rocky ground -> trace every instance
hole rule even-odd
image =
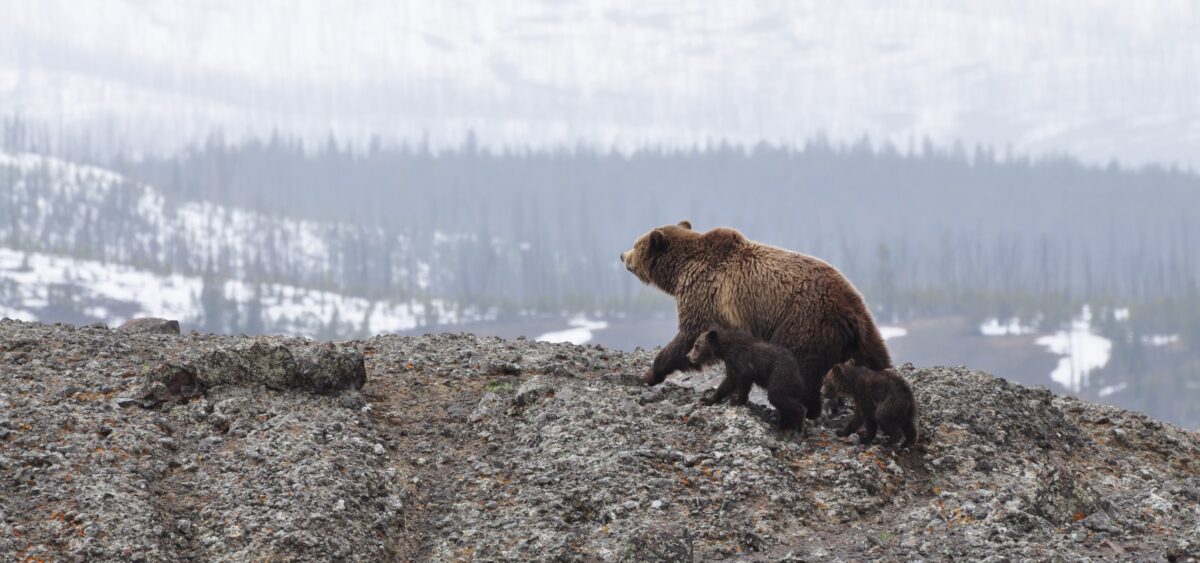
[[[800,436],[778,434],[767,407],[697,406],[699,392],[720,370],[650,389],[635,383],[653,354],[462,335],[384,336],[333,345],[280,337],[237,337],[25,323],[0,320],[0,559],[7,560],[543,560],[737,560],[741,561],[904,560],[1186,560],[1200,552],[1200,441],[1197,434],[1133,413],[1028,389],[968,368],[902,368],[922,408],[922,441],[911,452],[832,436],[841,418],[823,417]]]

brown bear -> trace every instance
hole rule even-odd
[[[860,443],[870,444],[876,436],[878,429],[882,429],[889,437],[887,444],[891,446],[902,433],[904,437],[903,447],[912,446],[918,438],[917,424],[918,412],[913,392],[907,382],[892,369],[873,370],[857,365],[853,360],[832,367],[825,377],[821,392],[827,398],[852,398],[855,404],[855,412],[846,426],[837,434],[843,437],[855,432],[865,425],[866,432],[860,436]]]
[[[795,430],[802,434],[806,412],[804,402],[808,395],[806,383],[800,373],[799,366],[790,351],[758,339],[743,331],[714,326],[697,338],[686,358],[692,363],[702,366],[721,361],[725,364],[725,377],[712,395],[701,399],[701,404],[714,405],[736,390],[732,404],[743,405],[747,403],[752,386],[756,384],[766,389],[769,401],[779,414],[779,426],[781,431]]]
[[[657,228],[638,238],[632,249],[620,255],[625,267],[643,282],[652,285],[677,298],[678,334],[659,353],[642,381],[652,386],[660,383],[673,371],[700,369],[686,357],[696,338],[712,324],[740,329],[792,352],[811,391],[805,401],[808,418],[817,418],[821,411],[820,387],[823,376],[834,365],[850,358],[874,370],[892,367],[888,350],[860,293],[837,269],[820,259],[752,241],[732,228],[716,228],[702,234],[692,230],[689,222]]]

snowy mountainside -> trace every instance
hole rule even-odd
[[[0,153],[0,316],[26,320],[117,323],[136,316],[160,316],[179,319],[187,326],[222,332],[258,332],[347,337],[488,318],[491,312],[457,305],[433,290],[453,276],[429,264],[470,241],[457,234],[434,233],[433,242],[415,250],[407,237],[376,228],[286,218],[204,202],[172,202],[154,188],[105,169],[39,155]]]
[[[174,201],[155,188],[105,169],[35,154],[0,154],[0,247],[126,264],[159,272],[217,276],[367,294],[379,298],[416,298],[439,292],[445,295],[465,283],[452,269],[435,267],[437,263],[453,259],[458,253],[479,249],[499,255],[520,253],[520,246],[498,240],[480,240],[475,234],[438,232],[414,234],[360,223],[303,220],[203,201]]]
[[[127,179],[111,171],[40,155],[0,153],[0,211],[0,241],[17,242],[28,249],[80,255],[119,262],[161,265],[174,270],[197,272],[218,268],[231,275],[246,275],[256,262],[275,259],[274,252],[292,269],[303,272],[323,270],[331,259],[326,237],[336,226],[272,217],[241,209],[226,208],[203,202],[168,204],[163,195],[151,187]]]

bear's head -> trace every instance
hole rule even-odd
[[[694,364],[702,366],[716,362],[718,359],[717,349],[720,341],[720,335],[717,329],[710,328],[696,339],[692,348],[687,355],[687,359]]]
[[[824,377],[821,389],[821,393],[824,397],[832,399],[842,397],[851,397],[851,372],[855,369],[856,365],[855,360],[851,359],[844,363],[836,364],[828,371]]]
[[[631,250],[621,253],[620,257],[626,268],[644,283],[656,286],[669,294],[673,294],[677,278],[701,236],[692,230],[690,222],[684,221],[677,224],[657,228],[643,235],[636,240]]]

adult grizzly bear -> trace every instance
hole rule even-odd
[[[821,411],[820,389],[823,376],[834,365],[853,358],[861,366],[879,370],[891,367],[891,358],[860,293],[836,268],[817,258],[754,242],[732,228],[715,228],[703,234],[693,231],[689,222],[657,228],[639,237],[632,249],[620,255],[627,269],[641,280],[677,298],[678,334],[655,358],[652,368],[642,377],[645,383],[655,386],[676,370],[694,371],[701,368],[686,358],[696,338],[714,323],[743,330],[771,343],[792,351],[811,392],[806,399],[807,417],[816,419]]]

